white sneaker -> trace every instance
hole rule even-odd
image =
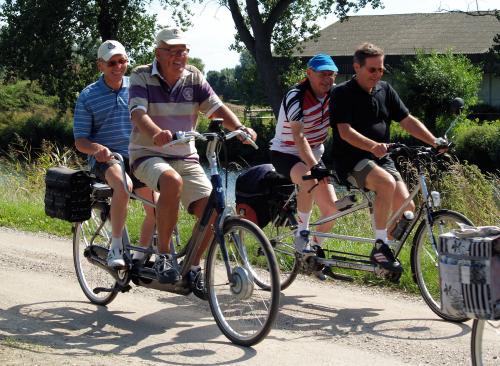
[[[125,261],[124,261],[121,249],[116,248],[112,248],[108,253],[107,261],[107,265],[114,268],[117,267],[125,267]]]
[[[300,253],[300,254],[312,252],[309,239],[309,231],[307,230],[302,230],[299,234],[299,235],[295,237],[294,244],[294,245],[296,252]]]

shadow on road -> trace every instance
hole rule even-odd
[[[427,340],[450,339],[462,336],[470,332],[470,328],[467,324],[452,323],[436,318],[411,318],[389,319],[380,320],[380,315],[387,309],[381,308],[357,308],[354,299],[352,308],[337,308],[315,303],[315,296],[304,295],[300,296],[294,296],[282,295],[280,311],[275,329],[289,330],[297,333],[297,338],[314,336],[325,339],[335,337],[341,337],[361,334],[394,339],[414,340],[416,341]]]
[[[242,362],[255,356],[256,350],[233,345],[229,342],[215,341],[221,334],[209,311],[200,311],[198,302],[189,302],[183,297],[184,301],[178,301],[178,306],[164,309],[133,320],[133,313],[114,311],[85,302],[44,302],[18,305],[7,309],[0,309],[0,339],[4,338],[4,344],[8,344],[12,347],[22,348],[23,343],[31,344],[30,352],[46,352],[35,345],[50,347],[52,353],[68,356],[83,356],[95,354],[118,354],[171,365],[195,365],[200,364],[222,365]],[[5,343],[7,337],[14,341]],[[204,322],[198,326],[196,322]],[[205,325],[208,320],[211,324]]]

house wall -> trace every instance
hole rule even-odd
[[[480,90],[479,95],[480,102],[494,106],[500,107],[500,77],[496,76],[492,73],[485,73],[482,81]]]

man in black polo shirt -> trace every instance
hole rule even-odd
[[[437,139],[419,120],[412,116],[395,91],[389,84],[381,80],[384,70],[384,50],[366,42],[355,51],[353,63],[355,75],[352,79],[337,86],[331,91],[330,110],[330,124],[334,130],[333,157],[337,173],[358,187],[367,189],[375,192],[374,212],[376,229],[375,236],[375,245],[371,254],[371,260],[382,268],[396,272],[402,272],[402,268],[388,245],[387,222],[390,212],[398,210],[409,195],[408,190],[393,162],[386,154],[390,140],[390,122],[397,121],[409,133],[416,138],[434,147],[445,144],[442,138]],[[412,201],[405,209],[413,211],[415,206]]]

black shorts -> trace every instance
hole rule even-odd
[[[118,160],[113,158],[113,159],[103,163],[95,161],[92,165],[90,171],[92,173],[100,180],[105,181],[105,176],[106,170],[110,167],[115,164],[119,164]],[[124,163],[126,172],[130,177],[132,181],[134,190],[140,188],[146,187],[146,185],[138,179],[130,172],[129,159],[124,157]]]
[[[271,162],[277,172],[291,181],[290,173],[291,169],[298,163],[303,161],[298,157],[296,155],[284,153],[277,151],[271,150]]]
[[[303,161],[298,156],[291,154],[284,153],[277,151],[271,150],[271,162],[277,172],[281,175],[292,181],[290,174],[292,168],[298,163]],[[323,167],[326,167],[321,159],[318,164]],[[332,177],[328,178],[328,183],[333,184]]]

